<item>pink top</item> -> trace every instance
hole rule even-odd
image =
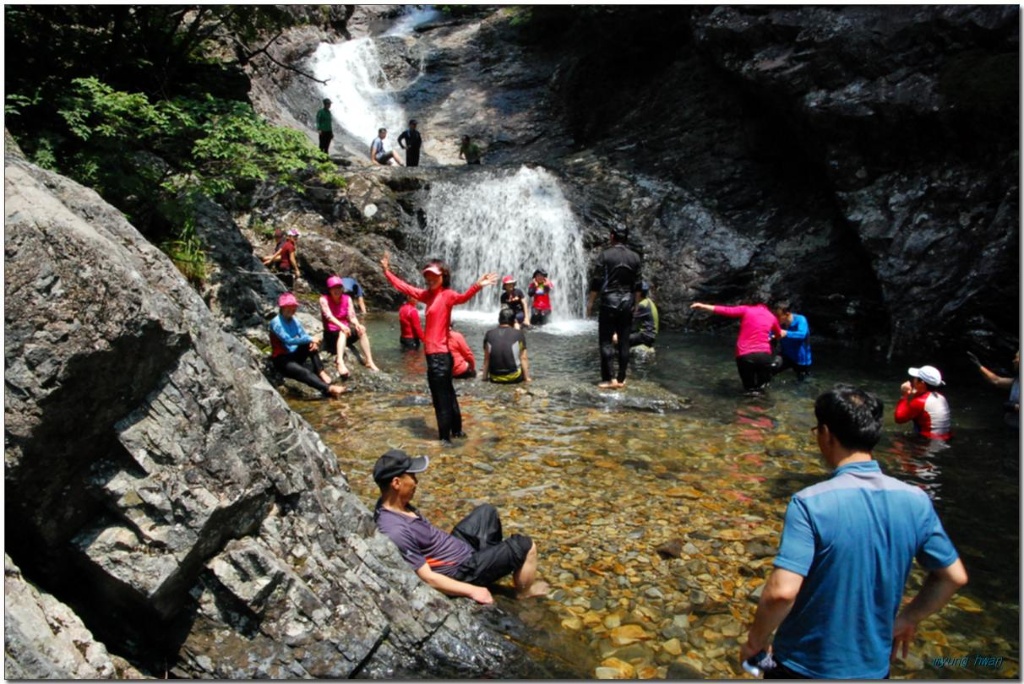
[[[448,353],[450,350],[448,344],[452,308],[469,300],[482,289],[480,285],[475,283],[463,293],[459,293],[452,289],[443,287],[437,290],[417,288],[407,283],[389,271],[385,271],[385,275],[391,284],[400,292],[426,304],[426,320],[424,332],[424,354]]]
[[[740,318],[740,328],[736,343],[736,357],[754,353],[771,353],[770,333],[781,338],[781,328],[774,314],[763,304],[759,304],[751,306],[744,305],[736,306],[724,306],[714,305],[713,314],[734,318]]]
[[[322,295],[319,299],[323,324],[326,331],[338,331],[342,329],[328,317],[331,316],[350,327],[349,313],[351,305],[351,298],[347,295],[343,294],[336,303],[329,295]]]

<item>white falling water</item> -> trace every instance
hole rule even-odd
[[[388,129],[388,141],[393,148],[398,133],[404,129],[406,120],[404,110],[398,103],[387,77],[381,68],[375,43],[372,38],[360,38],[336,44],[321,43],[313,55],[310,66],[314,77],[328,82],[321,89],[326,97],[332,100],[331,112],[336,122],[358,140],[365,140],[367,148],[381,126]]]
[[[524,167],[516,171],[484,176],[488,172],[481,169],[459,181],[433,184],[426,205],[428,244],[427,258],[442,258],[451,265],[454,287],[462,291],[482,274],[494,271],[501,277],[512,274],[517,280],[517,286],[525,292],[534,271],[539,268],[547,271],[554,285],[552,323],[564,323],[568,320],[581,318],[584,314],[587,274],[580,227],[554,176],[544,169]],[[487,321],[497,316],[501,283],[473,299],[465,308],[487,313]]]

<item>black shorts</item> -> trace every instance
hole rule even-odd
[[[499,543],[476,552],[460,565],[454,579],[480,586],[488,586],[502,578],[517,571],[522,567],[533,544],[531,537],[520,534],[512,534]]]

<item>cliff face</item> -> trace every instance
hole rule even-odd
[[[165,257],[95,193],[8,153],[5,168],[5,413],[6,617],[5,652],[8,676],[106,677],[136,673],[190,677],[412,677],[424,672],[443,677],[543,676],[515,647],[477,621],[468,602],[452,602],[417,579],[389,541],[377,534],[369,512],[351,491],[332,453],[265,379],[254,356],[242,341],[222,331],[222,323]],[[21,573],[46,591],[26,585]]]
[[[587,245],[596,250],[613,223],[630,225],[667,326],[690,325],[688,305],[693,300],[732,302],[785,295],[809,316],[816,335],[865,342],[882,353],[937,352],[968,346],[999,347],[1002,355],[1012,354],[1019,321],[1018,100],[1019,11],[1016,6],[698,7],[620,7],[585,9],[534,7],[527,22],[522,9],[490,11],[426,27],[408,40],[389,38],[380,45],[384,65],[405,107],[419,118],[431,163],[456,164],[449,142],[465,131],[488,143],[487,165],[541,164],[560,174],[587,224]],[[404,231],[415,244],[416,222],[408,219]],[[405,172],[430,182],[430,170]],[[418,78],[408,77],[411,63],[423,68]],[[366,163],[357,156],[345,161],[358,167]]]

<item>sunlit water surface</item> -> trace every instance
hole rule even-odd
[[[736,664],[737,640],[744,638],[757,601],[751,596],[770,571],[786,503],[795,491],[828,476],[811,435],[813,398],[836,382],[852,382],[876,392],[886,403],[886,433],[874,454],[886,472],[927,489],[970,574],[970,583],[943,612],[922,623],[911,659],[893,665],[894,678],[996,678],[1019,677],[1019,450],[1017,434],[1002,424],[1002,393],[992,390],[968,367],[946,369],[956,437],[946,448],[934,449],[913,440],[890,416],[906,366],[887,367],[842,349],[815,346],[815,373],[806,384],[781,374],[765,398],[742,397],[732,354],[732,337],[663,332],[653,361],[631,366],[626,394],[641,395],[661,389],[691,400],[689,409],[668,413],[624,408],[616,392],[594,393],[599,371],[594,321],[555,321],[549,328],[526,332],[534,382],[528,386],[497,386],[477,381],[456,381],[468,438],[445,450],[437,442],[422,353],[401,352],[397,340],[397,316],[384,313],[367,316],[376,362],[395,382],[396,391],[371,390],[359,368],[350,383],[354,391],[338,402],[291,402],[334,449],[354,491],[371,507],[378,493],[370,474],[375,459],[390,446],[430,455],[431,467],[421,478],[416,503],[436,525],[449,528],[476,503],[489,500],[500,509],[506,530],[531,534],[541,553],[541,573],[555,589],[548,598],[529,602],[499,601],[531,627],[526,646],[571,664],[589,678],[608,657],[629,663],[637,677],[671,677],[695,671],[712,678],[745,677]],[[496,314],[457,311],[455,320],[482,364],[481,340]],[[681,558],[662,558],[655,549],[675,539],[686,545]],[[909,590],[918,588],[922,576],[915,569]]]

